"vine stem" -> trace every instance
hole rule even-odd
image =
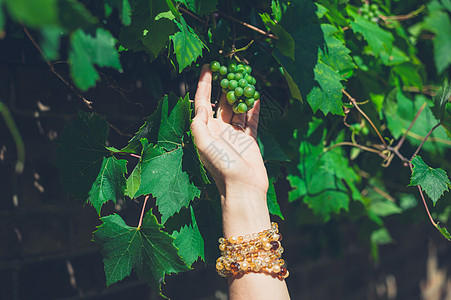
[[[266,32],[263,30],[252,25],[237,19],[222,12],[218,11],[217,13],[222,16],[231,20],[237,23],[254,31],[259,33],[272,39],[278,40],[278,37],[273,35],[273,34]]]
[[[385,158],[381,152],[380,150],[375,149],[364,146],[356,143],[348,142],[339,142],[341,143],[337,143],[325,149],[328,151],[334,148],[342,146],[351,146],[359,148],[365,151],[371,152],[380,155],[384,158]]]
[[[145,209],[147,202],[147,201],[150,196],[151,195],[147,195],[145,198],[142,209],[139,222],[137,228],[140,228],[141,227],[144,215]]]
[[[412,156],[410,160],[411,161],[418,153],[428,138],[436,128],[437,128],[442,124],[440,123],[439,123],[435,125],[427,134]]]
[[[405,133],[395,147],[396,149],[397,147],[398,151],[404,142],[408,134],[412,128],[414,124],[417,120],[419,116],[426,106],[428,104],[425,102],[418,111],[409,126]]]
[[[358,105],[356,100],[348,93],[343,89],[342,88],[342,92],[345,94],[355,107],[364,117],[371,125],[377,134],[379,138],[385,147],[386,148],[388,147],[385,141],[382,137],[379,131],[376,127],[372,121],[361,109]]]
[[[402,137],[398,142],[395,147],[388,147],[388,151],[389,150],[395,153],[404,163],[408,161],[404,156],[400,154],[399,150],[403,144],[408,134],[417,120],[419,116],[424,109],[428,103],[424,103],[417,112],[414,118],[411,122],[408,128]],[[383,167],[388,167],[391,163],[393,159],[394,156],[390,156],[386,163],[383,164]]]
[[[48,66],[51,72],[55,74],[61,81],[75,93],[90,110],[92,110],[92,102],[88,100],[83,96],[79,93],[75,87],[60,74],[57,72],[54,66],[48,59],[45,55],[43,51],[38,43],[31,34],[28,30],[26,26],[22,23],[22,27],[29,40],[30,40],[36,49],[38,50]]]
[[[189,15],[200,22],[204,24],[208,23],[207,22],[190,11],[180,6],[178,8],[180,11]]]
[[[417,186],[422,199],[425,209],[432,224],[436,227],[437,227],[437,222],[436,224],[432,217],[429,210],[425,200],[425,198],[420,186],[418,184]]]

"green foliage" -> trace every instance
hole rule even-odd
[[[426,193],[430,197],[433,202],[434,206],[445,191],[448,191],[451,186],[451,183],[446,173],[443,169],[437,168],[432,168],[427,165],[420,156],[415,156],[412,162],[413,168],[411,180],[409,186],[419,185]]]
[[[95,37],[85,33],[83,30],[79,29],[71,35],[71,50],[69,53],[69,60],[71,67],[71,74],[74,81],[81,90],[86,90],[95,85],[96,81],[100,78],[98,73],[94,66],[96,65],[100,67],[112,67],[119,70],[122,68],[119,60],[119,56],[114,46],[115,40],[109,31],[97,28]]]
[[[160,279],[163,278],[163,284],[165,275],[178,272],[185,271],[189,269],[179,256],[177,252],[177,248],[173,245],[173,239],[166,233],[161,230],[162,226],[158,224],[157,220],[150,210],[146,215],[144,219],[141,227],[129,227],[119,215],[114,214],[101,218],[102,223],[94,233],[93,240],[101,245],[104,261],[107,286],[121,280],[130,274],[132,269],[134,270],[140,279],[144,280],[156,290],[160,291]]]
[[[256,88],[262,95],[258,143],[267,168],[270,184],[266,199],[270,213],[298,224],[321,226],[324,222],[350,220],[356,224],[367,224],[359,229],[364,240],[370,244],[373,256],[377,260],[379,247],[392,241],[386,219],[404,216],[407,210],[426,209],[416,204],[417,189],[407,187],[409,171],[400,166],[409,164],[408,154],[421,153],[410,162],[414,165],[410,185],[419,185],[432,200],[435,212],[440,215],[440,205],[434,206],[450,185],[446,172],[451,166],[445,158],[449,154],[451,143],[451,108],[449,87],[438,91],[443,82],[448,82],[451,64],[451,6],[448,1],[431,0],[420,6],[415,3],[389,0],[377,3],[378,8],[369,10],[367,3],[356,1],[280,1],[171,0],[104,0],[93,3],[77,0],[45,1],[0,0],[0,38],[21,23],[36,37],[47,61],[67,61],[74,88],[86,91],[110,76],[142,79],[150,97],[159,98],[165,92],[157,107],[127,144],[107,146],[109,116],[81,112],[58,139],[57,162],[62,183],[68,193],[91,203],[100,215],[105,202],[123,200],[126,204],[141,203],[147,196],[153,208],[147,212],[142,228],[128,227],[118,214],[105,216],[93,239],[102,245],[108,286],[122,279],[134,269],[140,278],[159,289],[159,279],[168,274],[187,270],[197,259],[213,263],[218,253],[216,242],[222,231],[218,191],[201,163],[189,129],[192,107],[189,94],[178,96],[168,90],[181,83],[187,91],[193,92],[201,65],[217,59],[223,65],[231,58],[251,64],[257,81]],[[278,187],[288,186],[288,203],[280,203]],[[432,224],[447,238],[451,238],[448,231],[431,219]],[[444,168],[431,169],[425,162]],[[169,78],[174,84],[162,86]]]
[[[146,140],[143,140],[143,149],[140,162],[141,166],[141,183],[139,188],[134,197],[150,194],[157,198],[157,202],[162,218],[163,223],[171,216],[183,207],[188,205],[195,197],[200,195],[199,189],[191,182],[188,174],[183,169],[183,150],[179,147],[174,150],[167,152],[158,145],[149,145]]]
[[[202,55],[202,50],[204,46],[203,42],[199,38],[198,36],[193,30],[186,22],[182,16],[179,21],[175,21],[180,31],[169,37],[173,44],[174,48],[174,52],[176,56],[179,67],[179,72],[181,72],[187,67],[191,65],[198,57]]]
[[[92,187],[89,193],[89,197],[87,201],[93,205],[99,215],[102,205],[111,199],[116,204],[117,199],[123,197],[126,182],[125,177],[127,160],[121,159],[119,160],[114,157],[104,157],[98,176],[92,185]]]
[[[59,169],[62,183],[67,192],[72,194],[85,200],[91,188],[92,184],[97,177],[101,168],[104,157],[108,156],[109,152],[106,148],[105,143],[108,133],[108,125],[105,119],[93,114],[86,113],[80,111],[77,119],[73,122],[67,125],[63,134],[57,141],[59,145],[57,152],[57,165]]]

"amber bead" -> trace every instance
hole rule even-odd
[[[271,246],[271,250],[277,250],[279,248],[280,244],[278,241],[272,241],[270,242]]]
[[[234,262],[230,264],[230,270],[235,274],[239,272],[240,271],[240,267],[239,263],[235,262]]]
[[[279,236],[278,241],[281,241],[283,237],[281,233],[278,233]]]
[[[243,236],[239,236],[238,238],[238,242],[241,243],[242,243],[244,239]]]
[[[288,274],[288,270],[286,268],[282,267],[281,266],[279,274],[284,277]]]
[[[273,266],[272,271],[276,273],[282,272],[281,271],[281,267],[280,266],[276,264],[276,265]]]

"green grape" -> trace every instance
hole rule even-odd
[[[375,14],[373,12],[369,12],[368,15],[369,18],[371,18],[375,17]]]
[[[242,64],[238,64],[240,65],[237,65],[236,70],[237,73],[244,73],[245,71],[245,69],[243,65]]]
[[[235,74],[233,73],[228,73],[227,75],[227,79],[230,80],[236,79],[235,78]]]
[[[374,11],[377,11],[378,9],[378,8],[377,4],[373,4],[375,3],[371,4],[370,8]]]
[[[248,98],[245,100],[245,104],[249,107],[252,107],[254,105],[255,99],[253,98]]]
[[[225,75],[227,74],[227,67],[225,66],[221,66],[219,69],[219,73],[224,76]]]
[[[237,111],[240,113],[244,113],[247,112],[248,108],[246,104],[244,103],[239,103],[237,107]]]
[[[238,108],[238,104],[240,103],[236,102],[235,102],[232,107],[232,109],[234,113],[239,114],[240,113],[237,108]]]
[[[244,95],[246,98],[250,98],[254,96],[255,91],[255,87],[251,85],[249,85],[244,88]]]
[[[242,87],[237,87],[234,91],[234,92],[237,97],[241,97],[243,95],[244,91]]]
[[[210,64],[210,70],[213,72],[218,72],[218,71],[220,68],[221,67],[219,62],[217,61],[212,61]]]
[[[221,80],[220,84],[222,88],[227,88],[229,83],[229,80],[225,78]]]
[[[257,82],[255,77],[253,77],[253,81],[252,85],[255,85],[256,83]]]
[[[253,98],[256,100],[260,99],[260,93],[257,91],[255,91]]]
[[[231,73],[235,73],[236,71],[236,64],[234,63],[230,63],[228,67],[228,72]]]
[[[213,73],[212,78],[213,81],[217,81],[219,78],[219,73],[215,73],[217,72]]]
[[[250,74],[252,72],[252,68],[248,65],[247,65],[244,67],[247,74]]]
[[[228,89],[231,90],[235,90],[238,86],[238,82],[235,80],[230,80],[228,83]]]
[[[244,88],[248,85],[248,81],[247,83],[246,79],[243,78],[238,81],[238,86]]]
[[[246,74],[244,78],[249,84],[253,84],[253,77],[251,75],[247,74],[247,76]]]
[[[229,103],[234,103],[236,100],[236,96],[234,92],[235,91],[229,91],[227,94],[227,99]]]
[[[238,81],[243,78],[243,74],[241,73],[235,73],[234,77],[235,75],[235,78],[234,79]]]

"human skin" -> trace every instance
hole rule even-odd
[[[220,99],[218,108],[215,117],[211,104],[211,87],[212,75],[208,65],[203,65],[194,102],[195,110],[195,116],[191,125],[191,129],[202,161],[214,179],[221,197],[222,216],[224,237],[241,236],[248,234],[257,233],[270,228],[270,220],[266,198],[268,187],[268,177],[257,141],[257,131],[259,118],[260,100],[256,101],[253,108],[244,114],[234,114],[224,95]],[[263,273],[248,273],[238,278],[229,276],[229,300],[243,299],[276,300],[290,299],[285,281]],[[218,159],[217,153],[211,149],[219,150],[222,156],[228,160]],[[230,123],[241,124],[243,130],[239,127]]]

